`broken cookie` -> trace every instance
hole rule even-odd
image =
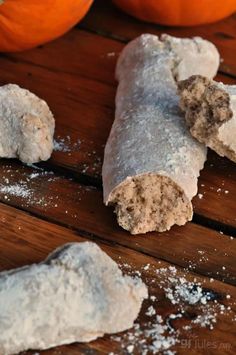
[[[40,161],[49,159],[53,150],[53,137],[55,125],[54,118],[46,102],[42,100],[32,93],[13,84],[9,84],[4,86],[0,87],[0,157],[9,158],[18,158],[25,163],[35,163]]]
[[[45,349],[59,345],[77,342],[87,342],[102,336],[107,333],[116,333],[130,328],[139,313],[143,299],[147,297],[147,289],[140,279],[123,276],[116,263],[93,242],[67,244],[57,249],[43,262],[0,273],[0,354],[8,355],[13,354],[29,349]]]
[[[116,76],[119,82],[116,97],[116,106],[115,119],[105,149],[102,175],[103,179],[104,199],[105,205],[114,205],[119,225],[133,234],[144,233],[151,231],[164,231],[169,229],[175,224],[182,225],[192,219],[192,207],[191,200],[197,192],[197,180],[206,158],[206,147],[192,138],[178,107],[178,101],[176,80],[185,79],[193,74],[201,74],[212,78],[216,74],[219,64],[219,53],[213,44],[200,38],[188,39],[180,39],[165,35],[159,39],[156,35],[144,34],[129,43],[122,52],[118,60],[116,70]]]
[[[187,124],[193,137],[194,137],[199,141],[217,152],[221,156],[225,156],[236,163],[236,86],[221,84],[202,76],[198,75],[189,78],[178,83],[178,88],[180,96],[180,108],[184,111]]]

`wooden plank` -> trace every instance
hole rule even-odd
[[[173,266],[161,260],[154,259],[136,251],[114,244],[106,244],[96,241],[104,251],[116,261],[126,273],[135,274],[139,273],[149,288],[149,295],[157,298],[153,300],[150,296],[144,303],[138,319],[141,329],[148,328],[147,323],[152,323],[156,315],[151,318],[146,314],[150,306],[163,318],[164,323],[169,324],[175,329],[174,334],[179,332],[178,341],[171,349],[181,354],[186,354],[186,350],[192,354],[206,353],[211,354],[220,354],[223,348],[226,354],[235,354],[235,339],[234,335],[235,323],[235,312],[236,288],[227,284],[191,273],[177,267],[173,275]],[[0,242],[0,269],[4,270],[40,261],[55,248],[67,242],[80,242],[87,240],[75,232],[51,223],[37,219],[25,213],[5,205],[1,204],[0,231],[1,235]],[[39,353],[47,355],[54,355],[59,353],[63,355],[72,354],[107,354],[112,351],[121,354],[129,353],[126,347],[131,342],[127,342],[125,332],[118,335],[121,337],[117,343],[110,335],[88,344],[76,344],[56,348]],[[172,304],[166,295],[165,285],[170,274],[176,280],[183,277],[189,282],[193,282],[192,287],[200,282],[203,291],[211,295],[211,300],[207,302],[207,306],[198,303],[191,305],[186,302],[182,304]],[[209,309],[216,313],[216,323],[213,323],[213,330],[193,324],[194,320],[206,310],[209,314]],[[182,311],[182,317],[167,323],[171,316],[180,315],[180,307]],[[169,290],[175,291],[175,285],[172,280],[168,285]],[[142,343],[135,343],[135,349],[137,354],[141,353],[138,347]],[[191,326],[191,331],[183,328],[187,326]],[[167,332],[169,336],[173,336],[172,332]],[[32,355],[36,352],[26,352]]]
[[[175,227],[164,233],[151,233],[144,235],[133,236],[119,227],[111,208],[104,207],[102,200],[102,192],[93,187],[84,186],[72,180],[37,170],[12,162],[11,164],[0,161],[0,201],[25,210],[43,218],[74,229],[85,235],[89,235],[122,245],[162,259],[198,273],[216,278],[232,284],[236,284],[235,260],[236,256],[235,239],[217,232],[193,223],[180,227]]]
[[[132,17],[119,10],[110,2],[108,3],[104,0],[97,0],[92,7],[90,11],[85,18],[80,24],[80,27],[121,41],[126,42],[143,33],[151,33],[159,35],[163,33],[167,33],[174,36],[181,37],[185,37],[200,36],[209,40],[217,46],[223,59],[220,69],[223,73],[236,77],[236,64],[234,54],[236,50],[236,14],[216,23],[206,25],[191,27],[174,27],[160,26],[153,24],[143,22]]]
[[[199,194],[193,199],[193,203],[195,212],[212,220],[213,220],[236,227],[235,203],[236,197],[236,171],[235,164],[227,159],[222,158],[208,149],[208,159],[201,173],[201,177],[199,180]]]
[[[104,146],[114,117],[114,100],[116,85],[114,78],[114,71],[117,55],[111,56],[106,54],[113,53],[118,54],[124,45],[116,41],[75,29],[63,37],[41,48],[37,48],[27,52],[14,54],[0,57],[0,83],[14,82],[33,91],[48,102],[56,118],[56,136],[65,139],[69,136],[71,140],[72,152],[66,152],[56,151],[49,163],[72,171],[74,175],[84,174],[100,179],[101,168]],[[236,199],[235,169],[230,162],[217,158],[209,154],[209,159],[199,181],[200,185],[205,185],[204,189],[200,189],[200,193],[207,192],[202,200],[195,198],[194,203],[196,213],[219,222],[229,224],[235,228],[236,222],[232,202]],[[228,195],[215,193],[224,184],[230,192]],[[220,76],[217,79],[235,83],[235,80]],[[75,147],[72,146],[79,140],[80,144]],[[212,164],[216,165],[214,169],[210,168]]]
[[[90,175],[97,175],[101,173],[102,145],[105,143],[104,134],[107,138],[113,117],[115,86],[102,82],[103,75],[97,76],[90,70],[94,66],[99,71],[99,65],[93,65],[94,58],[100,57],[98,51],[93,57],[92,53],[93,49],[94,36],[83,34],[81,38],[75,37],[73,42],[74,32],[72,31],[67,39],[66,44],[61,43],[62,53],[59,52],[60,44],[60,39],[55,48],[47,47],[51,50],[48,51],[36,49],[28,53],[34,53],[40,62],[36,62],[32,64],[26,62],[21,58],[10,58],[0,57],[0,80],[1,84],[13,82],[32,91],[47,101],[56,118],[56,130],[55,137],[59,139],[59,137],[65,138],[69,136],[71,140],[70,146],[79,141],[80,143],[77,147],[70,152],[54,152],[51,162],[63,167],[65,167],[81,173],[85,172]],[[72,70],[67,73],[66,70],[71,57],[69,53],[72,49],[70,43],[89,43],[90,55],[93,58],[90,67],[86,61],[87,53],[85,50],[82,58],[76,58],[78,62],[84,63],[79,71],[80,75],[76,74],[77,68],[75,64],[74,68],[71,63]],[[54,62],[56,56],[52,53],[59,53],[59,57],[64,59],[64,67],[61,68],[61,72]],[[18,55],[27,58],[29,61],[30,55],[27,53]],[[83,75],[89,69],[89,78]],[[42,67],[42,63],[47,63],[49,67]],[[104,53],[104,45],[99,52]],[[112,73],[110,81],[114,81]],[[102,124],[102,130],[98,127]]]

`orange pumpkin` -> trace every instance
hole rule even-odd
[[[129,14],[145,21],[166,25],[179,26],[190,26],[213,22],[221,19],[233,13],[236,9],[236,0],[112,0],[116,5]]]
[[[31,48],[51,40],[63,34],[77,23],[87,12],[93,0],[0,0],[0,51],[17,51]]]

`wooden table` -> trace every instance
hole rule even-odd
[[[112,209],[104,207],[102,200],[101,167],[104,146],[114,117],[114,98],[116,87],[114,72],[117,57],[126,42],[142,33],[160,34],[164,32],[181,37],[200,35],[216,44],[223,59],[217,79],[227,83],[236,83],[236,15],[216,24],[191,28],[167,28],[143,23],[122,13],[106,1],[96,1],[89,14],[77,27],[61,38],[51,43],[23,53],[0,54],[0,84],[12,82],[30,90],[47,101],[56,118],[56,140],[65,148],[54,152],[50,160],[35,167],[25,166],[14,160],[0,160],[1,181],[0,186],[0,266],[2,270],[40,261],[56,247],[66,242],[91,240],[97,243],[127,271],[139,270],[149,286],[151,294],[157,297],[157,301],[145,300],[139,319],[141,326],[147,321],[145,313],[150,304],[165,321],[170,314],[177,312],[177,308],[163,294],[156,269],[176,266],[178,276],[185,275],[187,280],[197,280],[214,295],[215,301],[229,308],[229,312],[219,313],[213,330],[195,325],[189,332],[182,332],[183,327],[199,315],[200,306],[190,307],[181,319],[175,319],[172,323],[173,329],[180,330],[179,341],[172,349],[181,354],[235,354],[236,324],[235,320],[236,274],[236,208],[236,167],[229,160],[220,158],[212,152],[208,152],[208,160],[199,180],[199,195],[194,198],[194,219],[184,227],[175,227],[165,233],[151,233],[147,235],[131,236],[117,225]],[[129,349],[122,343],[123,333],[119,342],[108,336],[88,344],[75,344],[39,353],[68,355],[79,354],[127,354]],[[137,354],[142,350],[134,348]]]

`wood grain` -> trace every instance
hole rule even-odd
[[[40,220],[16,209],[1,204],[0,231],[1,235],[0,242],[0,269],[4,270],[25,265],[30,263],[39,262],[50,252],[55,248],[67,242],[81,242],[87,240],[76,232],[45,221]],[[216,345],[216,349],[208,348],[209,354],[213,354],[221,344],[228,344],[227,354],[234,354],[235,348],[235,339],[232,327],[232,320],[236,311],[235,303],[236,297],[236,288],[232,286],[224,284],[216,280],[212,282],[208,278],[200,276],[177,267],[177,277],[184,277],[189,281],[200,282],[204,288],[216,296],[220,304],[231,307],[231,311],[227,314],[218,314],[216,323],[213,330],[205,328],[199,328],[196,324],[191,332],[180,332],[180,343],[173,348],[180,354],[186,354],[186,342],[189,340],[191,354],[199,354],[199,350],[196,346],[197,338],[202,344],[208,342],[211,344],[213,338]],[[142,328],[143,324],[149,319],[145,314],[151,304],[163,318],[167,319],[169,315],[177,313],[177,306],[171,304],[165,296],[164,290],[160,288],[163,277],[157,274],[156,270],[162,268],[169,268],[171,265],[159,259],[155,259],[133,250],[112,243],[106,244],[96,241],[104,251],[120,264],[122,269],[126,272],[132,273],[138,270],[141,274],[144,281],[149,287],[150,294],[156,296],[157,300],[152,303],[150,299],[144,302],[139,318],[139,322]],[[86,344],[74,344],[70,346],[63,346],[39,353],[49,355],[85,354],[90,349],[89,354],[107,354],[111,351],[118,353],[126,353],[125,349],[121,348],[122,342],[111,341],[111,337],[107,336],[99,340]],[[174,321],[173,325],[176,330],[180,329],[185,325],[189,324],[190,315],[195,319],[200,312],[199,306],[193,306],[188,308],[188,314],[184,315],[182,319]],[[227,297],[228,293],[231,296],[230,301]],[[27,354],[36,354],[33,352],[27,352]],[[149,263],[149,269],[145,268]]]
[[[14,82],[29,89],[47,101],[56,118],[56,139],[70,137],[72,147],[71,152],[54,152],[48,165],[52,164],[56,167],[62,168],[70,171],[81,180],[81,174],[97,179],[97,181],[91,180],[96,186],[102,182],[100,177],[104,146],[114,118],[114,104],[116,85],[114,78],[114,72],[117,56],[124,44],[113,40],[75,29],[63,37],[41,48],[37,48],[27,52],[8,55],[0,57],[0,83]],[[203,199],[195,198],[194,203],[196,213],[209,219],[236,227],[236,220],[232,202],[236,199],[236,186],[234,182],[236,177],[236,171],[232,163],[209,152],[209,158],[199,180],[200,193],[205,195]],[[220,75],[217,79],[232,82],[236,81]],[[217,192],[224,184],[228,194]],[[79,140],[80,144],[73,149],[73,145]],[[109,53],[116,54],[108,57]],[[58,52],[58,56],[53,55]]]
[[[84,186],[72,180],[58,176],[50,175],[43,175],[30,178],[36,174],[44,174],[40,171],[25,167],[17,163],[6,164],[2,161],[0,165],[0,175],[3,182],[0,186],[0,201],[30,212],[40,217],[74,229],[85,235],[92,235],[92,237],[114,242],[181,266],[201,274],[210,276],[232,284],[236,283],[236,273],[235,262],[236,256],[235,239],[217,232],[193,223],[180,227],[173,227],[170,231],[163,233],[149,233],[145,235],[132,236],[118,226],[111,208],[105,207],[102,200],[102,192],[93,187]],[[5,190],[6,186],[11,187],[20,186],[22,191],[26,192],[26,196],[17,196],[9,190]]]
[[[236,64],[234,55],[236,48],[236,14],[216,23],[206,25],[191,27],[177,27],[159,26],[138,20],[126,14],[118,9],[110,2],[108,3],[104,0],[97,0],[92,7],[90,11],[80,25],[80,27],[107,37],[113,38],[119,41],[126,42],[143,33],[151,33],[159,35],[163,33],[167,33],[174,36],[181,37],[185,37],[200,36],[209,40],[217,46],[223,59],[220,68],[222,73],[236,77]]]
[[[225,158],[220,157],[209,149],[208,152],[208,159],[203,170],[201,172],[201,176],[199,180],[199,193],[193,200],[194,209],[196,213],[224,224],[236,227],[236,223],[235,206],[234,202],[236,199],[236,168],[234,163]]]
[[[0,271],[40,261],[56,247],[66,242],[92,240],[99,244],[113,259],[120,263],[125,272],[140,271],[152,295],[158,296],[154,304],[149,300],[144,303],[139,320],[142,327],[147,319],[146,310],[152,304],[165,320],[178,309],[169,302],[160,286],[162,281],[156,272],[157,268],[176,266],[178,276],[185,275],[187,279],[200,281],[223,305],[232,307],[230,314],[220,314],[213,331],[195,326],[191,332],[180,332],[180,343],[173,348],[180,354],[235,354],[235,323],[231,317],[235,310],[236,290],[235,249],[236,223],[235,211],[236,189],[236,169],[232,163],[209,151],[208,160],[199,180],[199,195],[193,199],[195,213],[194,222],[182,227],[176,227],[165,233],[151,233],[134,237],[118,227],[112,209],[103,206],[101,186],[101,167],[104,147],[114,116],[114,100],[116,89],[114,71],[117,58],[125,43],[142,32],[159,33],[165,32],[181,37],[200,35],[210,40],[217,45],[224,60],[221,64],[221,72],[216,78],[227,83],[235,83],[236,69],[234,54],[236,47],[235,27],[236,21],[235,16],[216,24],[191,28],[172,29],[143,23],[124,14],[103,0],[97,0],[89,14],[79,26],[61,38],[47,45],[22,53],[0,55],[0,84],[13,82],[29,89],[47,101],[56,117],[56,141],[64,139],[70,151],[56,151],[49,162],[40,165],[45,167],[46,171],[24,166],[13,160],[0,160]],[[107,354],[112,351],[117,354],[127,354],[127,349],[121,347],[122,343],[105,336],[100,340],[86,344],[75,344],[41,352],[46,355]],[[180,330],[183,325],[188,325],[192,316],[194,320],[200,311],[200,307],[191,307],[182,319],[173,321],[175,329]],[[26,354],[35,355],[35,351]],[[149,263],[151,268],[144,268]]]

